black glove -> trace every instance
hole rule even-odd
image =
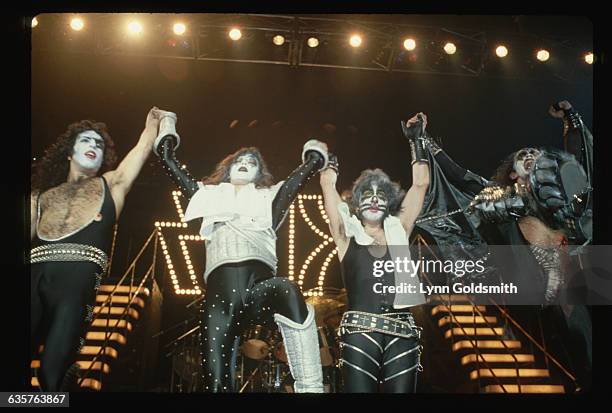
[[[423,129],[423,121],[421,120],[414,123],[409,126],[405,122],[401,121],[402,131],[405,137],[409,140],[411,149],[412,163],[419,162],[428,162],[428,160],[425,148],[425,137]]]
[[[337,156],[335,154],[329,153],[329,158],[327,166],[327,168],[333,169],[336,173],[338,176],[339,174],[339,164]]]

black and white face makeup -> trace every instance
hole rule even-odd
[[[259,163],[256,157],[251,154],[245,154],[238,157],[230,167],[230,182],[234,184],[247,184],[253,182],[259,173]]]
[[[386,216],[388,205],[388,199],[386,194],[383,190],[379,188],[377,184],[373,183],[372,185],[364,190],[359,200],[359,211],[362,218],[372,222],[380,221]]]
[[[98,133],[92,130],[88,130],[80,133],[76,138],[73,150],[72,160],[82,169],[96,173],[102,165],[105,147],[104,140]]]
[[[534,164],[535,160],[540,156],[541,152],[534,148],[523,148],[516,153],[514,159],[514,169],[518,176],[524,179],[527,177]]]

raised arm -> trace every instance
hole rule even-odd
[[[331,234],[339,251],[339,257],[341,260],[348,248],[349,243],[346,234],[343,222],[338,211],[338,207],[342,200],[336,188],[337,176],[337,161],[332,154],[329,162],[330,166],[320,173],[320,183],[324,200],[324,205],[327,216],[329,220],[329,226]]]
[[[160,131],[154,143],[154,150],[167,174],[174,183],[178,186],[182,193],[189,199],[198,191],[198,182],[189,172],[186,167],[182,166],[176,157],[175,153],[180,141],[179,135],[176,131],[175,126],[177,118],[174,112],[160,111],[162,119],[160,123]]]
[[[321,142],[314,140],[310,140],[304,146],[302,154],[303,163],[290,174],[277,193],[273,201],[272,210],[273,227],[276,232],[283,222],[287,214],[289,207],[299,192],[314,174],[327,166],[328,160],[327,145]]]
[[[178,186],[182,193],[189,199],[198,191],[198,186],[197,181],[189,172],[186,167],[181,166],[180,162],[177,160],[173,143],[168,137],[160,143],[161,151],[160,161],[167,174],[174,183]]]
[[[424,133],[427,122],[425,114],[419,113],[405,123],[402,122],[402,127],[405,137],[409,139],[411,148],[413,182],[402,202],[399,217],[402,224],[407,234],[411,233],[415,222],[423,206],[424,199],[429,185],[430,178],[428,161],[424,146],[424,141],[425,137]]]
[[[592,182],[593,164],[593,136],[582,120],[581,116],[572,106],[568,101],[561,101],[549,107],[549,112],[554,118],[562,119],[563,123],[563,133],[564,149],[575,156],[577,160],[581,163],[586,172],[590,182]]]
[[[152,148],[152,144],[157,134],[159,122],[159,116],[158,109],[155,107],[148,112],[144,128],[137,143],[129,152],[121,162],[117,168],[104,174],[109,186],[116,207],[117,217],[123,208],[125,197],[130,190],[134,182],[151,152]]]

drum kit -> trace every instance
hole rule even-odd
[[[267,326],[257,325],[252,327],[244,333],[240,348],[238,380],[239,384],[238,388],[240,392],[293,392],[292,385],[292,379],[287,362],[287,357],[281,335],[276,326]],[[315,308],[315,317],[319,339],[319,349],[324,378],[325,392],[337,392],[339,384],[340,376],[338,364],[339,360],[339,344],[337,332],[342,315],[346,308],[346,295],[343,290],[331,289],[326,289],[322,295],[311,295],[307,292],[306,302]]]
[[[282,337],[275,325],[254,325],[242,334],[237,360],[236,389],[240,392],[293,393],[292,381]],[[340,382],[339,359],[340,355],[338,335],[337,333],[342,315],[346,308],[346,295],[344,290],[332,289],[325,289],[322,295],[311,295],[307,292],[306,302],[314,306],[319,340],[319,349],[323,371],[325,392],[337,392]],[[173,342],[177,351],[172,351],[173,363],[173,376],[172,382],[181,382],[180,386],[170,391],[194,391],[198,386],[200,366],[199,349],[195,345],[193,338],[197,333],[192,329]],[[176,343],[179,339],[183,342],[180,352]],[[174,375],[179,376],[177,381]]]

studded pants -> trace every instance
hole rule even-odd
[[[343,382],[343,393],[412,393],[416,392],[417,372],[420,367],[420,359],[421,347],[417,338],[401,338],[376,332],[365,332],[361,333],[344,334],[342,338],[341,349],[342,354],[341,367]]]
[[[304,299],[298,287],[286,278],[273,276],[271,270],[264,264],[258,261],[249,261],[233,264],[225,264],[216,269],[208,276],[205,300],[203,304],[200,329],[202,354],[204,391],[209,392],[236,392],[235,384],[236,358],[241,335],[247,328],[257,324],[273,326],[273,314],[278,313],[298,323],[303,323],[306,319],[308,312]]]
[[[67,372],[76,359],[78,353],[84,342],[84,337],[92,316],[95,303],[96,292],[100,282],[100,266],[90,262],[47,262],[31,264],[31,356],[35,357],[39,344],[45,345],[40,360],[41,364],[37,375],[42,391],[60,391]]]

